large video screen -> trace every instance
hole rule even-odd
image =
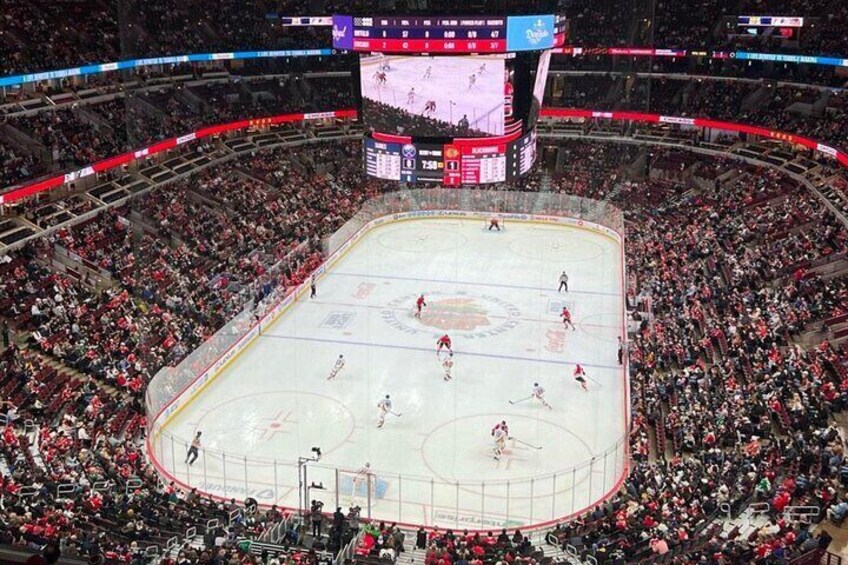
[[[363,122],[368,130],[401,135],[424,137],[467,137],[504,135],[506,115],[512,112],[512,75],[506,64],[507,55],[465,56],[413,56],[370,54],[361,56],[360,73],[363,113]]]

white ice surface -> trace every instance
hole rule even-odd
[[[625,381],[615,355],[622,326],[622,281],[618,243],[588,230],[507,221],[504,233],[487,232],[484,220],[425,219],[384,225],[368,234],[318,282],[318,298],[300,300],[167,425],[165,434],[186,439],[203,430],[201,458],[190,468],[183,463],[185,447],[166,438],[159,442],[157,458],[180,480],[220,496],[244,498],[246,493],[262,502],[297,507],[297,471],[292,462],[318,445],[324,453],[320,464],[308,466],[308,482],[322,483],[326,490],[313,490],[309,496],[334,503],[369,505],[364,486],[354,495],[349,476],[342,472],[337,493],[335,468],[353,472],[369,461],[376,475],[369,508],[373,516],[407,523],[475,527],[537,523],[565,516],[592,504],[611,489],[624,470],[621,451],[602,457],[625,433]],[[512,437],[543,448],[537,451],[512,440],[501,462],[492,458],[490,428],[506,418]],[[456,354],[453,380],[446,383],[434,350],[437,337],[449,332]],[[552,412],[531,401],[510,405],[508,401],[528,396],[535,381],[543,384]],[[376,403],[388,393],[401,417],[389,416],[385,426],[378,430]],[[585,393],[571,377],[576,362],[588,372],[590,391]],[[562,303],[569,305],[577,331],[564,330],[558,316]],[[420,321],[413,317],[414,300],[423,292],[429,305]],[[332,382],[326,379],[339,353],[345,356],[347,365]],[[570,293],[557,293],[558,276],[564,268],[570,274]]]

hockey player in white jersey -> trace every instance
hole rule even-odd
[[[454,365],[453,357],[453,353],[451,352],[448,357],[447,356],[441,364],[444,370],[444,380],[446,381],[451,380],[452,376],[452,369]]]
[[[378,422],[377,427],[381,427],[385,424],[386,415],[389,413],[393,413],[392,408],[392,403],[389,395],[387,394],[384,398],[379,401],[377,406],[379,410]]]
[[[495,460],[499,460],[505,448],[506,440],[508,439],[508,435],[504,428],[499,427],[495,427],[492,432],[492,436],[494,444],[493,447],[493,456]]]
[[[343,355],[340,354],[333,367],[328,377],[328,381],[336,377],[338,373],[342,370],[345,365],[345,361]]]
[[[353,478],[352,483],[352,492],[350,506],[354,505],[359,490],[361,485],[365,485],[365,492],[367,497],[367,490],[372,472],[369,461],[365,463],[365,464],[357,473]]]
[[[552,411],[552,407],[544,398],[545,389],[538,383],[534,383],[534,386],[532,392],[532,397],[539,401],[542,405]]]

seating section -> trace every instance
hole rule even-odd
[[[818,87],[804,86],[753,80],[729,80],[710,77],[696,77],[612,75],[608,73],[579,73],[567,74],[563,79],[561,94],[549,97],[545,103],[550,106],[584,108],[596,110],[630,110],[676,116],[709,118],[761,126],[807,137],[831,144],[844,150],[848,149],[848,135],[842,125],[848,118],[848,96],[843,92]]]
[[[836,521],[843,515],[845,455],[830,417],[845,408],[848,352],[837,332],[848,326],[844,253],[848,236],[845,225],[798,182],[774,170],[668,149],[573,141],[564,146],[570,158],[546,180],[540,171],[504,189],[548,190],[610,200],[623,208],[627,216],[629,301],[650,295],[650,307],[633,310],[635,333],[628,353],[633,400],[632,471],[619,494],[579,519],[556,528],[552,541],[605,563],[654,561],[675,556],[690,562],[719,553],[734,563],[752,563],[764,552],[792,557],[825,541],[781,514],[789,506],[813,507]],[[3,540],[27,546],[74,534],[68,554],[91,552],[90,535],[100,535],[96,551],[127,558],[151,545],[166,546],[173,535],[215,519],[231,528],[223,541],[226,552],[234,532],[254,537],[282,515],[231,523],[234,507],[160,485],[143,454],[144,412],[141,400],[146,383],[161,366],[176,364],[242,308],[286,293],[322,262],[314,242],[349,219],[367,198],[391,187],[364,177],[358,142],[260,151],[161,187],[7,255],[0,268],[0,311],[8,344],[0,361],[0,388],[6,401],[0,465],[7,508],[17,509]],[[484,536],[435,531],[424,535],[424,562],[464,558],[492,565],[508,554],[517,559],[541,558],[523,535]],[[744,539],[722,532],[722,515],[740,513],[752,502],[767,502],[775,519]],[[357,562],[398,558],[397,536],[391,526],[359,540]],[[190,562],[202,562],[203,550],[184,548]],[[75,210],[73,199],[52,204],[56,209]],[[61,505],[66,517],[57,522],[54,515]]]
[[[651,289],[651,319],[643,319],[630,350],[632,396],[636,405],[631,446],[636,462],[623,494],[556,532],[558,542],[602,562],[631,563],[667,554],[686,554],[688,563],[720,553],[732,563],[752,563],[764,554],[797,555],[818,545],[806,526],[780,519],[780,513],[791,504],[825,509],[844,496],[839,471],[843,460],[840,436],[828,416],[844,409],[845,349],[826,342],[807,350],[798,346],[798,337],[833,314],[846,275],[831,280],[827,265],[840,267],[848,233],[842,223],[799,185],[772,172],[748,168],[718,192],[696,193],[670,206],[679,196],[673,187],[654,186],[662,193],[662,207],[632,198],[645,187],[635,183],[612,198],[628,211],[628,276],[637,281],[637,290]],[[725,504],[736,514],[751,501],[767,501],[777,519],[746,540],[717,538],[714,521]],[[582,160],[592,159],[593,151],[583,150]]]
[[[608,0],[597,2],[579,0],[570,4],[566,11],[571,23],[570,40],[576,45],[587,47],[626,46],[630,47],[653,46],[664,48],[697,50],[737,50],[798,53],[821,55],[844,55],[845,41],[844,31],[848,10],[843,3],[827,0],[783,2],[705,0],[684,4],[660,0],[652,11],[652,5],[633,1],[619,2]],[[775,15],[779,13],[805,17],[805,27],[788,38],[774,32],[753,36],[738,27],[736,17],[740,15]]]
[[[0,126],[0,178],[5,186],[37,177],[49,171],[56,172],[79,167],[164,139],[190,133],[202,127],[250,118],[259,118],[287,113],[314,112],[351,108],[353,104],[351,85],[346,77],[311,78],[238,81],[232,80],[205,82],[186,88],[172,84],[160,87],[132,91],[130,95],[106,98],[100,97],[84,104],[72,98],[67,103],[32,114],[21,111],[10,114],[6,126]]]

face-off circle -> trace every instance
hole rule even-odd
[[[350,410],[342,401],[320,393],[294,390],[276,390],[239,396],[210,407],[196,424],[196,429],[202,430],[207,441],[204,446],[214,451],[228,445],[226,454],[235,456],[262,457],[266,454],[276,454],[282,461],[286,455],[296,458],[295,445],[293,438],[297,437],[299,442],[306,444],[322,443],[325,455],[331,453],[343,445],[353,433],[355,420]],[[330,413],[337,423],[329,437],[321,425]]]
[[[587,237],[578,230],[569,230],[568,238],[548,233],[540,234],[533,234],[514,238],[508,245],[508,249],[518,256],[534,260],[557,261],[570,263],[595,261],[604,256],[604,248],[591,237]]]
[[[514,414],[508,416],[511,434],[545,446],[546,452],[538,451],[522,443],[510,439],[500,461],[490,466],[468,465],[466,456],[456,459],[444,457],[444,453],[466,453],[473,448],[481,458],[489,458],[493,442],[488,432],[493,423],[501,419],[501,414],[475,414],[450,420],[431,429],[424,439],[421,450],[425,464],[432,473],[442,481],[449,484],[459,481],[472,490],[481,488],[478,483],[482,480],[488,481],[509,480],[518,483],[559,473],[563,474],[562,487],[570,476],[566,471],[570,471],[581,463],[592,460],[593,452],[585,440],[561,423],[533,416]]]
[[[380,247],[393,251],[416,253],[426,252],[431,253],[440,253],[465,247],[468,243],[468,239],[457,230],[451,228],[428,225],[403,230],[399,231],[395,230],[378,233],[377,238]]]

